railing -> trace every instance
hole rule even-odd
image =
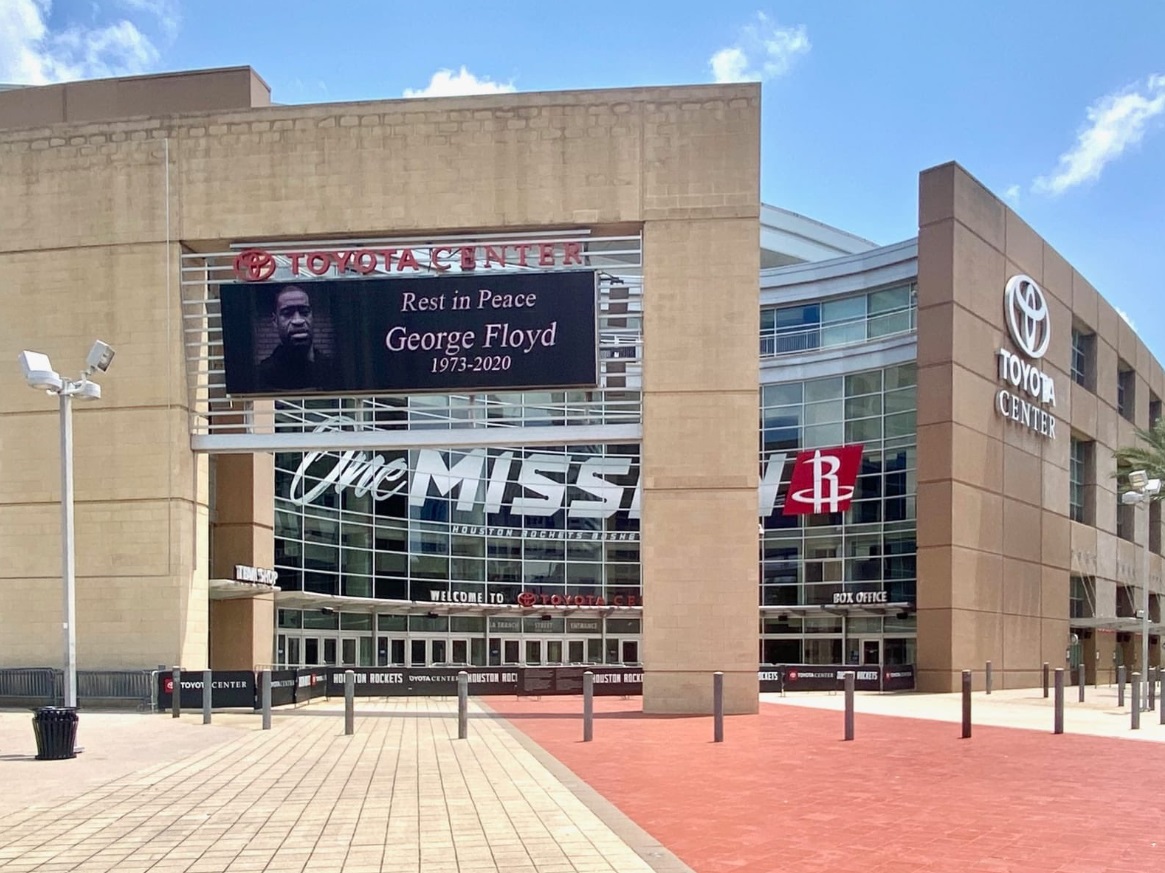
[[[823,349],[841,348],[917,332],[917,307],[913,305],[875,315],[842,321],[822,323],[790,330],[775,329],[763,330],[760,336],[760,355],[762,359],[802,353]]]
[[[86,670],[77,673],[77,695],[79,706],[97,708],[151,710],[156,708],[156,670]],[[0,708],[31,707],[59,704],[63,701],[63,671],[51,668],[0,668]]]

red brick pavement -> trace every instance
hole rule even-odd
[[[581,743],[580,698],[488,699],[489,704],[699,873],[800,873],[882,873],[990,871],[1000,873],[1161,873],[1165,868],[1165,744],[982,727],[968,740],[960,740],[958,724],[857,714],[855,742],[842,742],[842,713],[789,706],[763,705],[760,715],[727,717],[724,744],[712,744],[712,719],[651,717],[638,713],[639,701],[597,698],[593,743]]]

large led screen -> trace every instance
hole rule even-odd
[[[223,284],[220,293],[227,394],[234,396],[488,390],[589,387],[597,385],[596,276],[594,270],[549,273],[484,275],[478,274],[416,278]]]

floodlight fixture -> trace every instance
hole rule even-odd
[[[1142,494],[1137,491],[1125,491],[1120,496],[1120,500],[1123,505],[1134,505],[1140,503],[1142,499]]]
[[[18,356],[26,383],[34,389],[55,392],[59,391],[64,385],[64,381],[58,373],[53,370],[51,362],[48,356],[39,352],[24,350]]]
[[[96,340],[93,345],[86,360],[89,374],[94,370],[107,371],[115,355],[115,351],[112,347],[100,340]]]
[[[1139,492],[1145,489],[1148,479],[1146,471],[1142,470],[1130,471],[1128,475],[1130,485],[1134,490]]]

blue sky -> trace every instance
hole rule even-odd
[[[270,83],[277,103],[325,102],[398,97],[410,94],[610,87],[746,79],[763,81],[762,198],[884,244],[916,235],[918,171],[953,158],[1002,196],[1130,318],[1160,359],[1165,359],[1165,320],[1160,314],[1165,283],[1165,4],[1152,0],[1107,4],[1077,0],[951,0],[947,2],[681,2],[443,2],[439,4],[289,0],[0,0],[0,82],[34,83],[153,71],[250,64]]]

